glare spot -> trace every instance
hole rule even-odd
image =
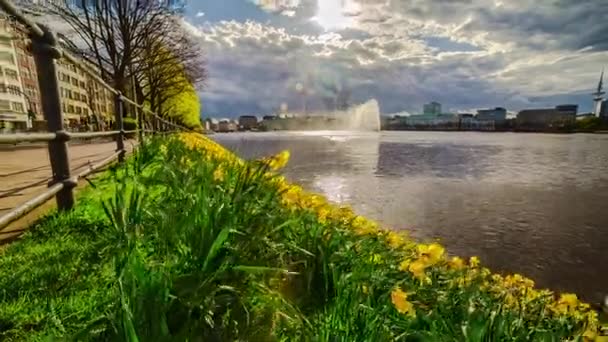
[[[352,0],[318,0],[317,7],[317,13],[311,20],[317,23],[326,31],[340,29],[342,29],[353,26],[354,22],[354,18],[358,13],[359,9],[359,5]]]

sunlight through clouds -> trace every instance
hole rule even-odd
[[[355,16],[359,13],[360,9],[358,4],[351,0],[318,0],[317,9],[317,14],[310,20],[317,23],[327,31],[352,27],[355,21]]]
[[[434,99],[455,110],[500,105],[516,110],[529,106],[544,107],[556,102],[580,103],[583,111],[590,107],[589,94],[597,83],[598,75],[608,59],[608,44],[604,33],[608,27],[604,19],[608,8],[593,5],[593,1],[560,0],[559,4],[529,0],[241,0],[225,2],[231,11],[216,17],[211,13],[218,5],[200,5],[191,14],[196,28],[202,29],[209,65],[215,73],[225,75],[220,85],[209,85],[208,92],[221,93],[227,82],[232,82],[231,87],[238,88],[242,103],[234,105],[234,93],[208,104],[208,108],[228,108],[234,112],[271,111],[283,102],[294,104],[301,102],[293,90],[293,84],[312,78],[311,84],[323,83],[317,78],[329,74],[351,85],[353,101],[363,102],[371,97],[378,99],[383,112],[418,111],[422,104]],[[310,108],[323,106],[322,99],[309,96]],[[207,14],[200,20],[194,16],[199,10]],[[269,89],[269,99],[259,89]],[[551,82],[544,82],[548,75],[554,75]]]

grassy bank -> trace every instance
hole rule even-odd
[[[76,209],[69,214],[52,215],[38,223],[25,238],[0,252],[0,339],[9,341],[44,340],[54,337],[67,340],[162,341],[391,341],[599,340],[597,314],[573,295],[535,289],[532,281],[518,275],[499,276],[482,267],[476,257],[468,260],[447,256],[443,247],[436,243],[422,244],[410,240],[406,235],[380,229],[375,223],[357,215],[349,208],[329,205],[325,199],[286,182],[277,172],[288,160],[288,152],[260,161],[244,162],[201,135],[189,134],[168,140],[154,140],[131,158],[125,167],[108,172],[83,193]]]

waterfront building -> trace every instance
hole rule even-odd
[[[239,129],[242,130],[248,130],[257,129],[258,127],[258,120],[256,116],[248,115],[244,115],[239,117],[238,121]]]
[[[506,120],[507,116],[507,110],[501,107],[497,107],[492,109],[482,109],[477,111],[477,117],[476,115],[477,120],[482,121],[492,121],[496,124],[499,125],[503,124]]]
[[[442,107],[440,103],[436,102],[430,102],[432,103],[424,104],[423,107],[423,114],[426,115],[438,115],[442,114]]]
[[[529,130],[546,129],[557,129],[569,127],[576,121],[576,118],[578,107],[577,105],[561,105],[554,108],[536,109],[528,109],[520,111],[517,116],[517,125],[519,129]]]
[[[562,104],[564,105],[559,105],[555,107],[556,110],[562,113],[567,113],[577,115],[578,113],[578,105],[574,104]]]
[[[236,121],[228,119],[222,119],[219,121],[218,128],[217,132],[233,132],[237,131],[237,125]]]
[[[219,120],[214,118],[207,118],[203,121],[205,121],[205,129],[208,131],[218,131],[219,125]]]
[[[424,114],[420,115],[413,115],[406,117],[406,125],[411,128],[420,129],[458,129],[460,119],[457,115],[449,114]]]

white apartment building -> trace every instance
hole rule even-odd
[[[26,130],[31,123],[28,121],[27,108],[27,102],[23,92],[20,71],[17,62],[17,55],[14,40],[15,33],[13,27],[10,22],[6,17],[0,17],[0,131],[21,131]]]

